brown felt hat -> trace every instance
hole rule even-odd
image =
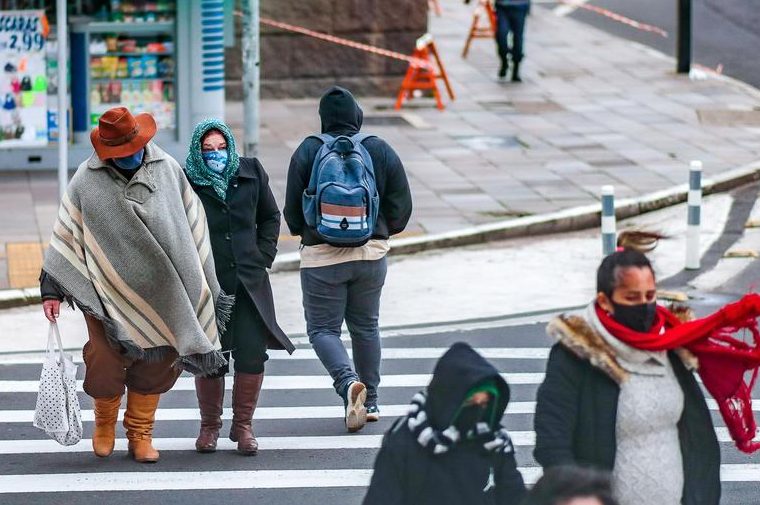
[[[154,118],[149,113],[143,113],[133,116],[126,107],[115,107],[105,112],[100,118],[97,126],[91,131],[90,138],[96,153],[101,160],[124,157],[134,154],[146,145],[155,135],[157,128]]]

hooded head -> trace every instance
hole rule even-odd
[[[209,118],[196,125],[190,143],[185,167],[185,171],[189,179],[198,186],[211,186],[223,200],[224,199],[229,181],[237,172],[239,165],[239,156],[236,151],[235,139],[229,127],[221,120]],[[205,135],[212,130],[216,130],[224,136],[227,146],[227,165],[221,172],[215,173],[209,168],[204,160],[202,150],[202,141]]]
[[[496,368],[483,358],[468,344],[460,342],[453,345],[437,363],[432,379],[427,389],[426,409],[431,424],[435,429],[442,430],[456,423],[458,416],[462,415],[464,402],[475,393],[487,392],[492,397],[485,420],[490,422],[493,429],[499,424],[508,404],[510,394],[509,387]]]
[[[319,113],[321,120],[321,133],[353,134],[357,133],[361,128],[363,120],[363,112],[352,94],[346,89],[338,86],[334,86],[327,91],[321,98],[319,108]]]

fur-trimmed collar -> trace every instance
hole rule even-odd
[[[622,367],[618,361],[614,350],[591,324],[583,317],[579,315],[563,314],[550,321],[547,327],[547,334],[552,337],[578,357],[588,361],[594,366],[606,374],[619,385],[629,378],[629,372]],[[675,351],[688,370],[696,370],[698,366],[697,358],[690,351],[680,348]],[[679,310],[677,315],[684,320],[689,318],[688,308]]]

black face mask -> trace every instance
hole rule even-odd
[[[656,314],[656,302],[636,305],[624,305],[612,302],[614,310],[612,317],[621,324],[635,331],[643,333],[649,332],[654,322]]]
[[[459,413],[454,423],[455,427],[462,433],[467,433],[475,427],[477,423],[483,420],[487,409],[487,405],[471,405],[463,408]]]

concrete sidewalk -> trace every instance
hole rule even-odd
[[[415,211],[407,235],[438,233],[519,216],[540,214],[595,203],[601,185],[614,184],[619,197],[635,197],[685,183],[690,159],[702,159],[708,177],[760,159],[760,111],[760,95],[755,89],[712,75],[697,81],[673,74],[673,61],[647,48],[622,40],[573,20],[557,17],[548,9],[536,7],[527,25],[527,52],[521,85],[497,81],[494,43],[489,40],[476,40],[466,61],[460,55],[471,20],[472,8],[448,1],[442,18],[431,18],[431,27],[458,97],[443,113],[434,109],[428,99],[419,100],[399,114],[392,111],[393,98],[362,99],[366,129],[384,137],[397,149],[407,167],[414,193]],[[35,284],[42,241],[47,240],[57,210],[55,175],[47,173],[0,173],[0,288]],[[261,158],[270,175],[277,200],[282,205],[289,157],[304,136],[318,129],[316,99],[263,101],[262,110]],[[229,103],[228,120],[239,133],[243,122],[241,104]],[[297,249],[297,241],[285,235],[280,242],[283,253]]]
[[[429,333],[434,326],[458,327],[471,329],[528,313],[545,312],[584,305],[592,299],[595,291],[595,273],[601,258],[601,243],[598,229],[534,238],[522,238],[480,245],[391,258],[382,298],[380,320],[384,336],[392,336],[401,328],[408,335],[411,327],[418,327],[420,334]],[[658,230],[668,235],[651,255],[659,279],[667,279],[683,269],[686,231],[686,205],[682,204],[620,222],[619,226]],[[0,310],[0,363],[5,353],[42,351],[46,343],[47,324],[39,305]],[[299,343],[306,343],[299,273],[285,272],[271,276],[278,320],[285,331]],[[733,201],[732,194],[719,194],[705,198],[700,244],[704,254],[725,231]],[[719,287],[748,267],[753,258],[731,258],[720,261],[713,269],[705,269],[687,287],[696,300]],[[80,349],[88,337],[81,313],[63,307],[60,324],[65,347],[72,349]],[[760,251],[760,228],[745,229],[736,247]],[[749,219],[760,219],[760,203],[756,205]]]

